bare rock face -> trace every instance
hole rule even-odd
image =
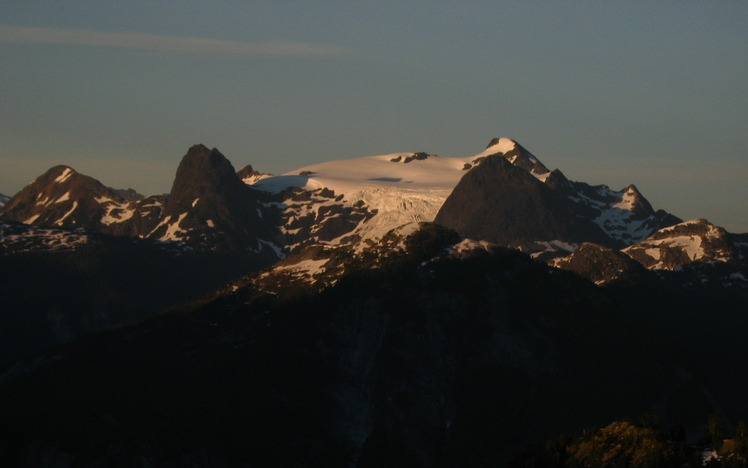
[[[603,244],[610,242],[606,235],[594,224],[573,215],[573,207],[564,196],[554,191],[524,169],[512,164],[503,156],[488,156],[477,166],[468,171],[447,199],[433,222],[454,230],[464,237],[483,240],[511,246],[521,245],[527,241],[540,240],[561,240],[569,242],[594,241]]]

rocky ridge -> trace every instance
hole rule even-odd
[[[739,257],[736,247],[727,232],[722,228],[714,225],[703,219],[696,219],[677,224],[657,231],[646,239],[624,249],[623,252],[646,267],[652,269],[663,269],[672,270],[693,262],[715,263],[736,261]]]

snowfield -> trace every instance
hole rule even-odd
[[[269,192],[278,193],[290,187],[298,187],[307,190],[326,188],[334,191],[336,196],[343,195],[342,204],[352,205],[362,200],[370,211],[376,210],[374,217],[358,226],[354,232],[364,238],[379,238],[395,227],[414,222],[429,222],[433,220],[444,202],[462,177],[478,158],[499,153],[503,154],[515,148],[516,142],[507,138],[501,138],[498,142],[477,155],[466,157],[442,157],[430,155],[424,159],[415,158],[416,153],[397,153],[326,162],[310,165],[279,176],[270,176],[254,181],[253,187]],[[532,174],[544,181],[546,175]]]

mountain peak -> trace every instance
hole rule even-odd
[[[201,243],[215,247],[226,248],[237,250],[258,245],[257,235],[265,235],[273,228],[262,223],[260,209],[255,192],[243,183],[230,161],[217,149],[209,149],[201,144],[191,146],[178,167],[172,188],[164,207],[162,221],[148,236],[162,240],[174,240]]]
[[[202,162],[208,162],[218,167],[225,166],[225,163],[231,164],[218,149],[214,148],[210,149],[202,144],[195,144],[189,148],[182,160],[180,166],[187,164],[198,164]]]
[[[166,209],[166,213],[184,212],[188,206],[195,198],[210,192],[227,190],[231,191],[242,184],[229,160],[216,148],[210,149],[200,143],[189,148],[178,167]]]
[[[566,216],[565,205],[561,195],[557,194],[526,170],[518,166],[504,156],[496,154],[485,158],[483,162],[466,173],[442,206],[434,221],[456,231],[462,236],[514,246],[537,239],[557,239],[571,242],[586,238],[599,238],[593,235],[585,236],[579,234],[588,230],[575,225],[577,219]]]
[[[514,149],[518,145],[516,141],[509,138],[503,137],[497,137],[492,139],[486,147],[486,149],[491,149],[495,151],[495,153],[506,153]]]
[[[500,155],[512,164],[521,168],[527,171],[542,182],[550,175],[550,171],[533,155],[513,139],[504,137],[500,138],[493,138],[484,151],[474,156],[473,163],[477,163],[489,156]]]
[[[30,184],[33,184],[38,181],[44,183],[62,183],[67,181],[70,177],[79,174],[76,170],[69,166],[65,165],[56,165],[47,170],[44,174]]]
[[[3,209],[3,216],[7,219],[38,226],[53,227],[60,227],[68,229],[87,228],[95,227],[102,215],[102,209],[97,199],[123,200],[116,193],[102,185],[98,180],[79,173],[69,166],[59,165],[51,168],[7,201]]]

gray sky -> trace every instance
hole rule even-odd
[[[197,142],[221,149],[238,170],[247,163],[264,172],[279,173],[320,161],[403,151],[424,151],[445,156],[466,156],[480,152],[493,136],[514,137],[550,168],[560,168],[569,178],[619,189],[634,182],[654,206],[686,219],[704,217],[733,231],[748,232],[748,7],[746,1],[572,2],[410,2],[92,1],[1,1],[0,39],[0,192],[10,196],[54,164],[66,164],[115,188],[132,187],[145,194],[168,192],[177,166],[189,146]]]

